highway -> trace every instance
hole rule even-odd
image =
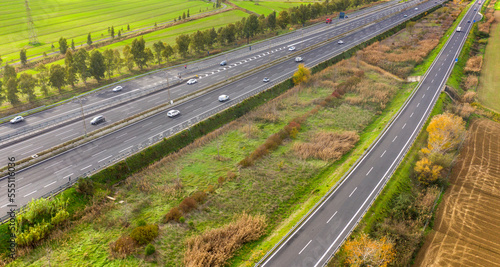
[[[64,124],[55,127],[51,127],[44,131],[38,132],[20,140],[14,140],[0,145],[0,154],[21,159],[26,158],[81,136],[88,132],[101,128],[162,104],[229,78],[249,71],[289,55],[322,41],[355,29],[411,5],[413,3],[395,4],[387,4],[383,7],[384,11],[372,14],[362,15],[377,9],[363,10],[357,15],[351,15],[349,19],[338,25],[332,24],[319,24],[309,28],[305,32],[300,31],[252,46],[252,50],[237,50],[230,53],[189,65],[186,71],[183,66],[169,70],[154,73],[120,84],[124,89],[120,92],[112,92],[110,88],[82,98],[82,102],[76,100],[26,117],[24,122],[16,124],[5,123],[0,125],[0,138],[24,128],[41,124],[74,113],[73,119]],[[85,110],[92,106],[107,102],[125,95],[146,91],[155,86],[163,89],[96,113],[87,114]],[[169,77],[170,82],[181,72],[189,71],[195,69],[189,76],[199,75],[199,82],[193,85],[188,85],[184,82],[167,90],[166,77]],[[90,125],[90,121],[97,113],[106,117],[106,123],[94,126]],[[264,74],[249,81],[257,85],[268,74]],[[85,124],[81,121],[81,104],[86,115]],[[4,156],[0,160],[0,166],[6,166],[8,160]],[[227,60],[228,66],[219,66],[219,62]],[[294,45],[298,51],[289,51],[288,47]],[[295,67],[291,58],[292,65],[282,67]],[[276,77],[270,76],[272,82]]]
[[[173,107],[181,111],[181,116],[174,118],[168,118],[164,112],[159,113],[75,148],[25,169],[16,172],[16,204],[20,206],[53,190],[69,182],[70,178],[76,178],[99,170],[126,156],[165,137],[169,136],[223,109],[235,101],[248,97],[258,91],[266,88],[283,79],[289,78],[296,69],[297,64],[291,58],[203,95]],[[419,5],[419,10],[410,9],[404,12],[408,18],[399,13],[373,24],[368,25],[343,37],[344,45],[338,45],[335,39],[331,42],[307,52],[301,54],[307,66],[313,66],[343,52],[347,49],[371,38],[438,4],[433,2],[426,2]],[[299,48],[305,47],[324,39],[324,35],[318,40],[309,36],[301,40],[288,41],[270,51],[260,53],[239,65],[253,67],[263,64],[261,60],[280,54],[288,53],[287,45],[294,45]],[[78,129],[69,129],[61,128],[46,135],[27,147],[15,147],[1,154],[11,157],[10,153],[17,153],[29,155],[45,148],[41,147],[50,142],[50,138],[61,139],[69,136]],[[0,212],[6,215],[8,202],[7,197],[7,179],[0,181]],[[351,21],[343,26],[335,27],[331,25],[318,25],[317,28],[327,28],[327,34],[335,36],[344,31],[346,27],[354,27],[349,23],[357,23],[356,19]],[[203,76],[197,86],[210,79],[219,80],[225,75],[224,71],[218,71],[212,75],[205,73],[198,73]],[[117,113],[126,113],[137,108],[132,103],[118,109]],[[217,97],[222,94],[229,94],[232,100],[224,103],[217,102]],[[145,97],[140,99],[146,101],[164,101],[164,98],[158,96],[149,98]],[[114,119],[107,110],[105,114],[108,122]],[[266,76],[272,80],[268,83],[263,83],[262,78]],[[235,75],[230,71],[242,71],[235,68],[226,69],[230,74]],[[188,88],[186,84],[175,88]],[[154,104],[144,104],[150,107]]]
[[[480,10],[480,5],[476,2],[460,22],[461,32],[454,32],[421,81],[414,94],[372,147],[334,191],[303,220],[291,233],[262,260],[260,266],[324,266],[337,250],[354,228],[383,188],[395,169],[396,169],[423,126],[438,98],[441,91],[449,76],[474,20],[479,20],[480,16],[474,9]]]

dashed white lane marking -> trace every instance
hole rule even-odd
[[[101,162],[112,157],[112,155],[109,156],[98,161],[99,164]]]
[[[63,171],[68,168],[72,167],[72,165],[70,165],[66,167],[62,169],[61,169],[58,171],[54,172],[54,174],[56,174]]]
[[[433,83],[434,83],[434,79],[430,82]]]
[[[46,167],[43,169],[46,169],[56,165],[62,162],[63,161],[58,161],[60,162],[57,162]]]
[[[351,195],[350,193],[349,198],[352,196],[355,191],[356,191],[357,187],[351,192]]]
[[[125,133],[123,134],[118,136],[114,139],[118,139],[128,134],[129,133]]]
[[[368,172],[367,173],[366,175],[367,177],[372,170],[373,168],[372,166]]]
[[[53,182],[48,184],[43,187],[45,188],[57,182],[55,181]]]
[[[412,117],[414,113],[411,113],[410,117]]]
[[[148,122],[150,123],[147,123],[140,127],[142,128],[147,126],[151,124],[152,124],[152,122]]]
[[[305,246],[298,254],[300,255],[305,249],[312,241],[311,239]]]
[[[120,153],[129,149],[133,147],[134,146],[130,146],[124,149],[119,151],[119,153]]]
[[[82,172],[83,170],[88,168],[92,166],[93,165],[89,165],[81,169]]]
[[[126,141],[123,142],[126,143],[131,140],[137,137],[135,136],[131,138],[126,140]]]
[[[402,129],[404,129],[406,125],[406,122],[402,127]]]
[[[29,153],[40,149],[44,147],[42,146],[40,147],[39,147],[35,149],[28,151],[25,152],[20,155],[23,155],[28,154]]]
[[[36,190],[32,192],[25,195],[23,196],[26,197],[38,191]]]
[[[98,155],[107,151],[106,149],[102,151],[91,156],[92,157],[94,157]]]
[[[68,139],[74,136],[80,134],[78,133],[74,133],[74,134],[67,136],[63,138],[60,138],[60,140],[63,140]]]
[[[440,71],[442,69],[440,68],[437,70]]]
[[[425,96],[425,94],[423,94],[422,98],[426,97]]]
[[[72,173],[68,175],[60,179],[62,179],[62,180],[70,177],[75,173]]]
[[[30,144],[30,145],[17,149],[12,151],[12,152],[16,152],[20,150],[22,150],[29,147],[33,145],[34,144]]]
[[[337,214],[337,210],[329,219],[326,223],[328,224],[331,219]]]
[[[416,107],[419,107],[420,103],[421,102],[419,102]]]
[[[33,183],[30,183],[26,185],[19,188],[18,190],[20,190],[25,187],[26,187],[32,184]]]
[[[380,157],[383,157],[385,155],[386,151],[385,149],[383,153],[382,153]]]
[[[397,135],[393,140],[392,142],[393,142],[397,139]]]
[[[58,134],[54,136],[64,135],[63,134],[73,131],[73,129],[66,131]]]
[[[152,131],[153,131],[162,127],[164,127],[164,125],[160,125],[160,126],[155,127],[149,130]],[[209,99],[208,97],[207,99]]]
[[[430,86],[429,87],[425,90],[429,90]]]

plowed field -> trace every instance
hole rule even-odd
[[[500,266],[500,124],[487,120],[476,120],[470,127],[468,138],[461,151],[458,160],[453,169],[450,179],[450,186],[447,190],[438,208],[434,225],[434,230],[427,238],[416,260],[415,266]]]

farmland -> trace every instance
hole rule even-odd
[[[2,8],[0,12],[0,53],[4,61],[19,60],[19,49],[26,48],[28,58],[34,55],[39,55],[45,52],[52,52],[51,43],[57,43],[60,37],[75,41],[76,45],[86,42],[88,33],[92,34],[94,41],[109,36],[108,27],[114,26],[117,35],[119,29],[126,32],[129,24],[132,30],[148,26],[152,26],[156,23],[171,21],[180,16],[189,9],[191,15],[212,10],[214,3],[201,1],[169,0],[170,1],[154,0],[135,1],[127,0],[110,0],[106,1],[88,0],[77,1],[37,0],[30,1],[31,12],[41,46],[31,47],[29,43],[29,35],[26,23],[26,14],[24,1],[7,0],[2,2]]]
[[[500,215],[500,199],[498,195],[500,188],[500,172],[499,168],[500,148],[500,124],[487,120],[476,120],[471,125],[468,138],[461,150],[458,160],[452,171],[450,179],[450,186],[447,190],[438,209],[434,225],[434,230],[428,237],[416,260],[416,266],[441,266],[445,265],[462,266],[500,266],[498,260],[500,252],[500,228],[498,224],[498,219]]]
[[[294,1],[243,1],[239,0],[237,1],[233,1],[236,5],[243,8],[258,14],[263,14],[267,16],[274,11],[277,13],[282,10],[285,10],[295,6],[298,6],[302,4],[307,4],[315,2],[313,1],[304,2]]]
[[[500,29],[498,21],[500,21],[500,12],[498,9],[495,13],[495,18],[496,22],[492,26],[490,33],[490,38],[488,39],[488,43],[486,47],[484,59],[484,66],[481,71],[479,87],[478,88],[478,97],[481,103],[487,107],[499,112],[500,110],[500,77],[497,72],[500,68]]]

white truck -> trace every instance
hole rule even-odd
[[[461,32],[461,27],[457,27],[456,31],[459,32]]]

